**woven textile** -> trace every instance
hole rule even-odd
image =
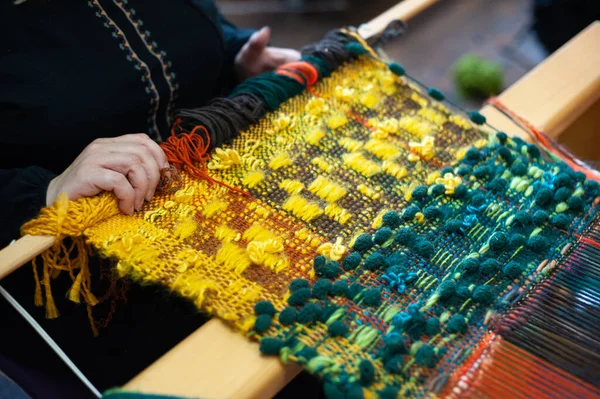
[[[115,259],[117,272],[138,281],[159,283],[194,302],[198,308],[222,319],[238,331],[260,341],[262,352],[300,363],[324,379],[326,393],[331,398],[470,396],[528,396],[593,397],[600,394],[591,370],[598,370],[597,345],[589,335],[597,324],[598,245],[596,197],[599,185],[562,163],[549,160],[537,147],[483,126],[484,118],[477,113],[468,116],[451,108],[437,90],[427,90],[405,76],[398,67],[366,54],[351,59],[241,132],[231,144],[218,147],[207,160],[207,174],[212,180],[194,177],[184,168],[165,190],[132,216],[119,214],[113,197],[106,195],[72,204],[59,203],[39,220],[56,217],[56,233],[81,238],[100,255]],[[94,304],[93,294],[85,289],[86,276],[80,257],[64,267],[74,278],[72,297]],[[53,259],[67,259],[55,251],[45,255],[46,265],[39,273],[48,298],[49,285],[44,283]],[[72,228],[75,210],[87,206],[82,228]],[[24,231],[35,232],[35,220]],[[79,242],[79,254],[87,252]]]

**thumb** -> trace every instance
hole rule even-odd
[[[263,27],[262,29],[252,35],[249,40],[248,45],[248,52],[255,54],[260,54],[267,46],[270,40],[271,31],[269,27]]]

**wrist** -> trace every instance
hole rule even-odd
[[[58,182],[60,175],[52,179],[48,185],[46,193],[46,201],[45,206],[49,206],[53,204],[57,197],[57,193],[56,193]]]

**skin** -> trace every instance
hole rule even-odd
[[[135,210],[140,210],[145,201],[151,201],[159,182],[161,169],[169,166],[162,148],[144,133],[139,134],[128,134],[113,138],[99,138],[89,144],[68,168],[49,183],[46,199],[47,206],[52,204],[61,193],[66,193],[70,200],[93,196],[103,191],[113,191],[119,202],[121,212],[132,215]],[[267,46],[270,39],[270,29],[266,27],[252,35],[236,56],[234,66],[237,79],[241,81],[265,72],[273,70],[283,64],[296,61],[300,58],[300,53],[295,50]]]

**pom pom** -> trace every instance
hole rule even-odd
[[[323,386],[323,390],[325,398],[328,399],[346,399],[346,395],[337,385],[327,382],[325,382]]]
[[[324,269],[323,276],[330,279],[334,279],[338,277],[342,272],[342,268],[341,267],[337,261],[330,261],[328,262],[327,262]]]
[[[474,207],[479,207],[485,204],[486,203],[486,199],[484,195],[480,193],[476,193],[478,194],[473,195],[471,199],[471,205],[476,206]]]
[[[388,65],[388,67],[392,73],[393,73],[398,76],[402,76],[405,74],[405,70],[403,66],[394,62],[390,62]]]
[[[257,316],[253,329],[259,334],[265,332],[270,326],[272,321],[272,317],[270,315],[266,314],[262,314]]]
[[[368,270],[373,271],[381,268],[387,265],[384,257],[381,253],[377,252],[375,252],[365,259],[364,263],[364,267]]]
[[[421,239],[417,239],[413,246],[413,249],[415,253],[423,257],[428,259],[432,257],[434,253],[435,249],[432,243],[424,239],[420,238]]]
[[[446,167],[442,168],[441,172],[440,172],[442,176],[443,176],[448,173],[453,173],[453,168],[449,166],[444,166]]]
[[[466,332],[467,328],[467,325],[464,316],[460,315],[455,315],[450,318],[446,325],[446,329],[449,333],[453,333],[460,334]]]
[[[494,233],[490,238],[489,240],[489,244],[490,248],[494,251],[500,251],[504,249],[508,244],[508,239],[505,233],[499,232],[498,233]]]
[[[567,173],[560,173],[555,177],[554,182],[555,187],[566,187],[571,188],[574,186],[574,182],[575,183]]]
[[[503,194],[506,190],[508,186],[508,182],[504,179],[500,178],[495,178],[489,182],[486,186],[486,188],[496,194]]]
[[[462,221],[456,219],[452,219],[447,222],[444,226],[444,230],[445,230],[450,233],[454,233],[459,232],[462,226]]]
[[[279,321],[282,325],[287,326],[293,324],[296,320],[297,316],[297,312],[296,308],[288,306],[281,311],[279,315]]]
[[[531,225],[533,221],[531,216],[525,211],[518,211],[514,216],[514,223],[523,227],[525,227]]]
[[[396,399],[399,393],[399,387],[388,386],[377,392],[379,393],[378,394],[380,399]]]
[[[549,215],[548,216],[548,212],[541,210],[536,210],[533,216],[533,220],[536,225],[541,225],[545,223],[548,219]]]
[[[463,177],[472,173],[472,169],[471,166],[467,165],[461,165],[457,170],[456,174],[459,176]]]
[[[439,90],[434,88],[429,88],[428,90],[428,94],[433,98],[436,100],[441,101],[443,101],[445,98],[444,94]]]
[[[353,246],[354,249],[360,252],[365,252],[372,248],[373,244],[373,242],[370,234],[362,233],[364,234],[359,235],[356,239]]]
[[[599,195],[600,193],[600,186],[598,182],[591,180],[586,180],[584,184],[584,190],[586,194],[587,195],[591,197],[595,197]]]
[[[508,138],[507,134],[505,132],[499,131],[497,132],[496,133],[496,137],[500,143],[501,144],[505,144]]]
[[[375,370],[373,365],[370,361],[365,359],[360,362],[359,365],[360,382],[364,385],[370,385],[374,381],[375,377]]]
[[[390,266],[400,266],[403,270],[403,272],[407,272],[405,267],[407,263],[407,261],[406,257],[403,253],[399,252],[393,252],[388,255],[386,259],[386,263]]]
[[[494,295],[492,290],[489,286],[481,285],[474,289],[472,296],[473,301],[482,305],[488,305],[494,302]]]
[[[345,48],[347,51],[354,55],[358,56],[362,55],[366,53],[366,49],[363,46],[363,45],[357,42],[348,42],[350,43],[346,43]]]
[[[524,269],[520,264],[514,261],[511,261],[503,267],[503,276],[509,279],[514,279],[518,277],[523,273]]]
[[[399,374],[402,370],[402,368],[404,364],[404,360],[402,355],[396,354],[384,363],[384,366],[385,370],[393,374]]]
[[[423,185],[419,185],[414,189],[412,193],[413,199],[418,200],[416,201],[424,200],[427,198],[427,194],[428,190],[427,186]],[[406,209],[405,212],[406,214]]]
[[[466,156],[466,158],[472,161],[478,161],[480,158],[480,153],[479,149],[475,148],[476,147],[472,147],[468,149],[465,156]]]
[[[376,232],[373,239],[374,242],[379,245],[382,245],[391,238],[393,234],[392,230],[388,227],[383,227]]]
[[[347,255],[343,262],[344,268],[346,270],[352,270],[356,268],[360,263],[362,260],[362,258],[360,254],[356,252],[350,253],[352,254]]]
[[[328,322],[330,317],[339,309],[339,307],[334,305],[329,305],[327,306],[326,307],[322,309],[320,314],[318,320],[324,323]]]
[[[313,261],[313,267],[315,272],[318,276],[322,276],[323,275],[325,271],[325,267],[326,259],[324,256],[316,256]]]
[[[318,356],[318,354],[317,350],[311,347],[305,347],[296,353],[296,357],[304,359],[307,361],[317,356]]]
[[[419,311],[417,311],[410,315],[410,318],[404,322],[402,326],[402,330],[408,334],[413,338],[417,338],[421,336],[424,331],[426,324],[425,318],[423,314]]]
[[[325,299],[330,292],[332,287],[332,283],[331,281],[327,279],[322,278],[318,280],[317,280],[312,289],[312,295],[316,298],[321,299]]]
[[[538,235],[533,237],[529,238],[528,243],[528,247],[532,250],[537,253],[541,253],[546,252],[550,245],[547,238]]]
[[[260,352],[266,355],[278,355],[284,346],[284,341],[276,338],[265,337],[260,340],[260,347],[259,345]]]
[[[584,205],[583,201],[580,197],[576,196],[572,196],[567,202],[567,203],[570,209],[577,211],[582,210]]]
[[[349,329],[349,327],[341,321],[339,320],[335,320],[328,328],[328,334],[333,337],[337,337],[344,336],[348,333]]]
[[[397,231],[395,235],[394,240],[398,244],[407,246],[412,244],[416,237],[416,234],[409,228],[402,228]]]
[[[549,189],[544,187],[545,188],[542,188],[536,193],[535,198],[536,204],[540,206],[544,206],[546,205],[552,200],[553,196],[553,192]]]
[[[551,224],[558,228],[562,229],[566,229],[570,226],[571,222],[571,218],[564,214],[559,214],[552,216],[551,221],[550,219]]]
[[[382,224],[392,229],[395,229],[400,226],[401,220],[399,213],[395,211],[388,211],[383,215],[382,220]]]
[[[459,298],[465,300],[471,297],[471,292],[468,287],[468,286],[464,284],[457,287],[456,294]]]
[[[571,194],[571,190],[565,187],[562,187],[557,190],[556,191],[554,195],[554,200],[557,202],[563,202],[567,200],[570,196]]]
[[[485,165],[483,165],[478,167],[473,170],[473,176],[480,179],[484,178],[490,175],[490,167]]]
[[[381,300],[381,292],[379,289],[373,288],[369,288],[363,292],[363,297],[364,303],[368,306],[377,306],[380,304]]]
[[[442,195],[445,194],[445,186],[442,184],[435,184],[431,189],[431,193],[433,197],[437,197]]]
[[[346,297],[349,289],[347,282],[343,280],[338,280],[333,283],[331,290],[331,294],[335,296],[342,296]]]
[[[302,288],[292,293],[288,299],[288,304],[292,306],[298,306],[302,305],[308,301],[311,298],[312,294],[311,290],[308,288]]]
[[[435,219],[440,219],[444,216],[443,215],[442,211],[438,208],[434,206],[429,206],[425,208],[423,212],[424,216],[428,219],[434,220]]]
[[[436,362],[435,355],[435,351],[433,347],[429,345],[425,344],[420,347],[417,351],[415,355],[415,360],[418,365],[424,366],[429,368],[433,368]]]
[[[300,289],[305,288],[310,288],[310,285],[308,281],[302,278],[297,278],[292,281],[289,285],[289,287],[290,291],[294,292]]]
[[[575,171],[573,174],[573,178],[578,182],[584,182],[586,178],[586,174],[580,171]]]
[[[481,273],[485,275],[489,275],[493,273],[499,269],[499,263],[497,260],[493,259],[490,258],[481,263],[481,267],[480,269]]]
[[[255,312],[257,315],[266,314],[271,316],[275,316],[276,310],[272,303],[269,301],[264,301],[264,300],[256,303],[254,307]]]
[[[498,153],[503,160],[508,164],[506,165],[511,165],[514,160],[514,157],[510,150],[506,147],[502,146],[498,149]]]
[[[526,238],[521,234],[515,233],[517,234],[511,234],[509,242],[509,246],[511,249],[515,249],[524,245],[526,241]]]
[[[524,162],[519,161],[514,163],[513,164],[510,169],[512,174],[516,176],[523,176],[527,174],[528,167],[527,166]]]
[[[321,308],[317,304],[309,303],[301,308],[298,313],[297,318],[297,322],[304,324],[312,323],[318,319],[321,313]]]
[[[385,348],[388,352],[393,354],[400,353],[406,353],[407,351],[404,342],[404,338],[399,334],[395,332],[391,332],[393,333],[388,334],[384,339],[386,345]]]
[[[353,300],[361,293],[364,288],[364,287],[357,283],[353,283],[349,288],[348,293],[348,299]]]
[[[475,274],[479,272],[480,268],[480,264],[478,260],[474,258],[467,258],[462,262],[460,266],[460,270],[467,274]]]
[[[539,149],[536,145],[532,144],[528,144],[527,147],[528,154],[529,154],[531,158],[539,158],[541,154]]]
[[[440,322],[438,318],[433,317],[428,319],[427,318],[426,324],[425,331],[427,335],[432,336],[433,336],[440,332]]]
[[[457,200],[458,199],[464,198],[468,191],[467,187],[463,184],[459,184],[454,190],[454,196]]]
[[[439,285],[437,289],[437,293],[440,299],[440,300],[444,301],[449,299],[452,298],[456,291],[456,285],[454,281],[450,280],[446,280]]]
[[[356,384],[350,384],[346,390],[345,399],[364,399],[364,396],[363,391],[360,385]]]
[[[469,113],[469,117],[471,121],[478,125],[483,125],[485,122],[486,124],[486,118],[480,113],[476,111],[472,111],[470,112]]]
[[[454,80],[461,94],[474,99],[484,99],[500,93],[503,87],[503,72],[502,68],[499,64],[485,59],[476,54],[466,54],[457,61],[452,68]]]

